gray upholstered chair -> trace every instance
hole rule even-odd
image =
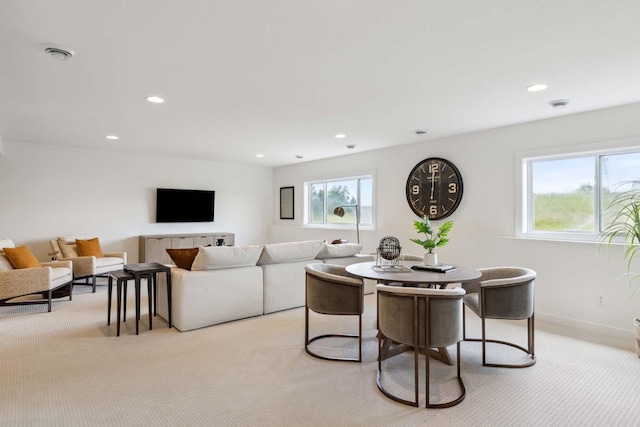
[[[127,256],[126,252],[111,253],[105,253],[104,257],[86,256],[79,256],[76,243],[76,239],[88,239],[88,237],[79,235],[61,236],[54,240],[50,240],[51,256],[60,261],[72,261],[73,265],[74,283],[79,284],[92,285],[92,292],[96,293],[96,277],[106,277],[108,272],[122,269],[127,262]],[[77,281],[84,278],[84,283]]]
[[[362,279],[353,277],[348,274],[343,266],[327,264],[310,264],[304,267],[306,271],[305,318],[305,349],[307,353],[315,357],[327,360],[332,360],[360,362],[362,358],[362,315],[364,308],[364,283]],[[309,309],[317,313],[329,315],[351,315],[358,316],[359,329],[357,334],[325,334],[309,338]],[[310,349],[308,345],[317,340],[331,337],[358,338],[358,358],[322,356]]]
[[[73,277],[71,261],[58,261],[41,263],[41,267],[15,269],[2,250],[6,247],[15,247],[11,240],[3,239],[0,243],[0,306],[5,306],[31,304],[48,304],[48,312],[51,312],[52,296],[53,291],[68,286],[69,299],[72,300],[72,281]],[[45,299],[13,301],[17,298],[36,294],[45,295]]]
[[[465,327],[465,341],[482,341],[482,360],[484,366],[516,368],[528,367],[536,363],[536,359],[534,351],[534,281],[536,277],[536,272],[530,269],[521,267],[496,267],[479,269],[482,274],[481,278],[474,282],[462,283],[467,293],[464,298],[464,304],[480,317],[482,322],[482,335],[480,339],[466,337],[466,324]],[[486,319],[501,319],[520,320],[527,319],[528,344],[526,348],[507,341],[488,339],[486,332]],[[511,346],[523,351],[528,354],[530,361],[520,364],[486,363],[486,346],[487,342]]]
[[[462,325],[464,288],[445,289],[409,288],[378,284],[377,289],[378,306],[379,346],[377,385],[384,395],[403,404],[419,407],[419,390],[418,371],[419,353],[425,355],[426,371],[426,408],[442,408],[457,405],[464,399],[466,392],[460,373],[460,342],[463,338]],[[455,344],[457,348],[457,379],[460,389],[460,395],[449,401],[438,403],[430,403],[430,359],[431,349],[446,347]],[[400,353],[405,349],[412,349],[414,354],[414,401],[403,399],[392,393],[383,386],[383,361]],[[392,341],[402,347],[399,351],[388,347],[383,341]]]

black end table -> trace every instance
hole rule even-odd
[[[136,335],[139,331],[140,293],[140,282],[142,278],[147,278],[149,282],[149,303],[150,329],[152,329],[151,310],[152,299],[153,299],[154,315],[157,304],[155,297],[157,288],[156,277],[156,273],[165,273],[166,277],[167,287],[168,313],[169,328],[172,328],[172,295],[171,272],[171,268],[165,265],[154,262],[149,263],[127,264],[123,267],[124,272],[131,274],[134,278],[135,282],[136,296]],[[150,285],[152,281],[153,286]]]

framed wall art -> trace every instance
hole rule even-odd
[[[287,187],[280,187],[280,219],[294,219],[294,188],[292,185]]]

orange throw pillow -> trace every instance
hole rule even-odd
[[[9,260],[13,267],[17,269],[30,268],[34,268],[41,267],[40,263],[29,249],[25,246],[22,246],[14,248],[4,248],[5,255]]]
[[[194,260],[199,251],[199,248],[184,248],[180,249],[166,249],[166,250],[175,264],[179,267],[187,270],[191,270]]]
[[[76,243],[78,251],[78,256],[86,256],[105,257],[100,246],[99,240],[97,237],[92,239],[86,240],[76,239]]]

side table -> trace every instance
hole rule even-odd
[[[117,285],[117,336],[120,336],[120,329],[122,294],[122,287],[125,286],[123,319],[126,321],[126,291],[127,281],[134,279],[134,276],[122,270],[108,272],[108,318],[107,325],[110,325],[113,281],[115,278]]]
[[[131,274],[134,278],[136,291],[136,335],[139,331],[140,291],[140,283],[141,279],[146,277],[149,282],[149,303],[150,329],[152,329],[151,310],[151,299],[155,298],[156,290],[156,273],[165,273],[166,277],[167,286],[168,314],[169,328],[172,328],[172,296],[171,273],[171,268],[165,265],[154,262],[150,263],[126,264],[123,268],[124,272]],[[156,305],[154,302],[154,316]]]

